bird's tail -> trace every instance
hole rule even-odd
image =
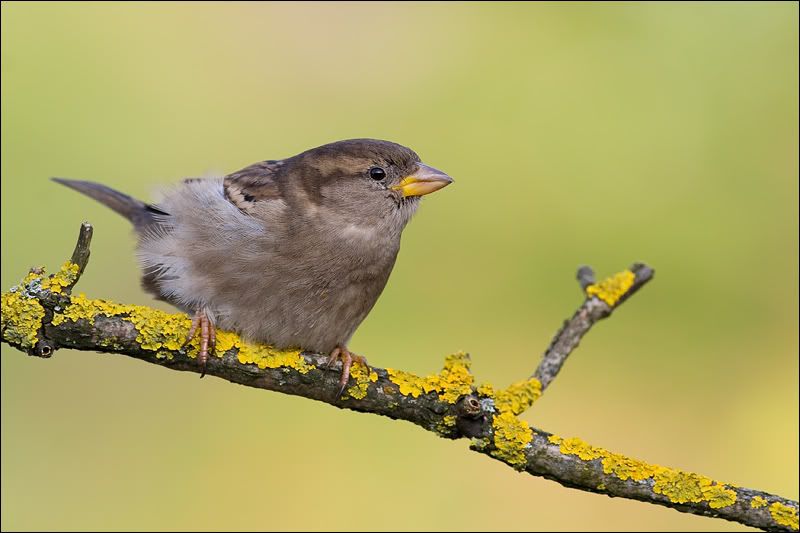
[[[52,180],[82,193],[100,202],[131,221],[137,230],[141,230],[156,223],[155,214],[167,215],[156,208],[132,197],[101,184],[93,182],[52,177]]]

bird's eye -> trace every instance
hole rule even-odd
[[[370,169],[369,173],[371,178],[377,181],[384,179],[386,176],[384,169],[378,167],[374,167]]]

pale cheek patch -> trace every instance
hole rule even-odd
[[[365,225],[358,225],[350,223],[351,224],[346,224],[340,229],[342,237],[360,239],[370,239],[374,238],[377,232],[377,228],[375,226]]]

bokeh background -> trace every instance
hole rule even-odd
[[[78,287],[87,295],[166,308],[140,291],[128,223],[98,204],[47,181],[51,175],[97,180],[146,199],[159,184],[190,176],[232,171],[258,160],[290,156],[312,146],[350,137],[383,137],[411,146],[430,164],[448,171],[457,183],[427,199],[405,234],[401,255],[386,290],[350,346],[374,363],[426,374],[438,371],[447,352],[469,350],[478,379],[502,386],[529,375],[558,327],[582,300],[573,272],[587,262],[603,277],[641,259],[657,268],[655,280],[586,338],[551,388],[525,418],[535,426],[657,463],[699,472],[729,482],[798,498],[798,4],[627,4],[22,4],[2,3],[2,288],[11,287],[35,264],[56,268],[68,257],[82,219],[96,225],[92,262]],[[468,450],[467,441],[445,441],[408,424],[163,369],[123,357],[63,351],[50,360],[31,359],[2,345],[2,529],[485,530],[739,530],[743,527],[644,504],[588,494],[519,473]]]

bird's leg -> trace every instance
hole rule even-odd
[[[354,362],[364,365],[369,371],[369,367],[365,357],[352,353],[344,345],[337,345],[331,353],[326,365],[329,369],[337,359],[341,359],[342,363],[342,371],[339,383],[340,387],[336,398],[340,398],[348,382],[350,375],[350,371],[351,367]]]
[[[213,354],[215,349],[216,339],[216,330],[214,325],[203,308],[196,311],[192,319],[192,324],[186,338],[183,347],[186,347],[194,337],[198,330],[200,331],[200,350],[197,357],[198,362],[202,369],[200,378],[204,377],[209,353]]]
[[[335,363],[338,358],[340,353],[341,353],[341,348],[337,345],[330,354],[330,355],[326,363],[326,368],[331,368],[334,362]]]
[[[192,318],[192,323],[182,348],[186,347],[190,343],[196,332],[199,326],[201,313],[200,311],[197,311]]]
[[[209,353],[214,355],[216,347],[216,329],[213,323],[209,321],[209,332],[210,336],[209,341]]]
[[[201,378],[205,375],[208,353],[209,335],[208,322],[203,315],[200,320],[200,350],[198,354],[198,364],[202,367]]]

